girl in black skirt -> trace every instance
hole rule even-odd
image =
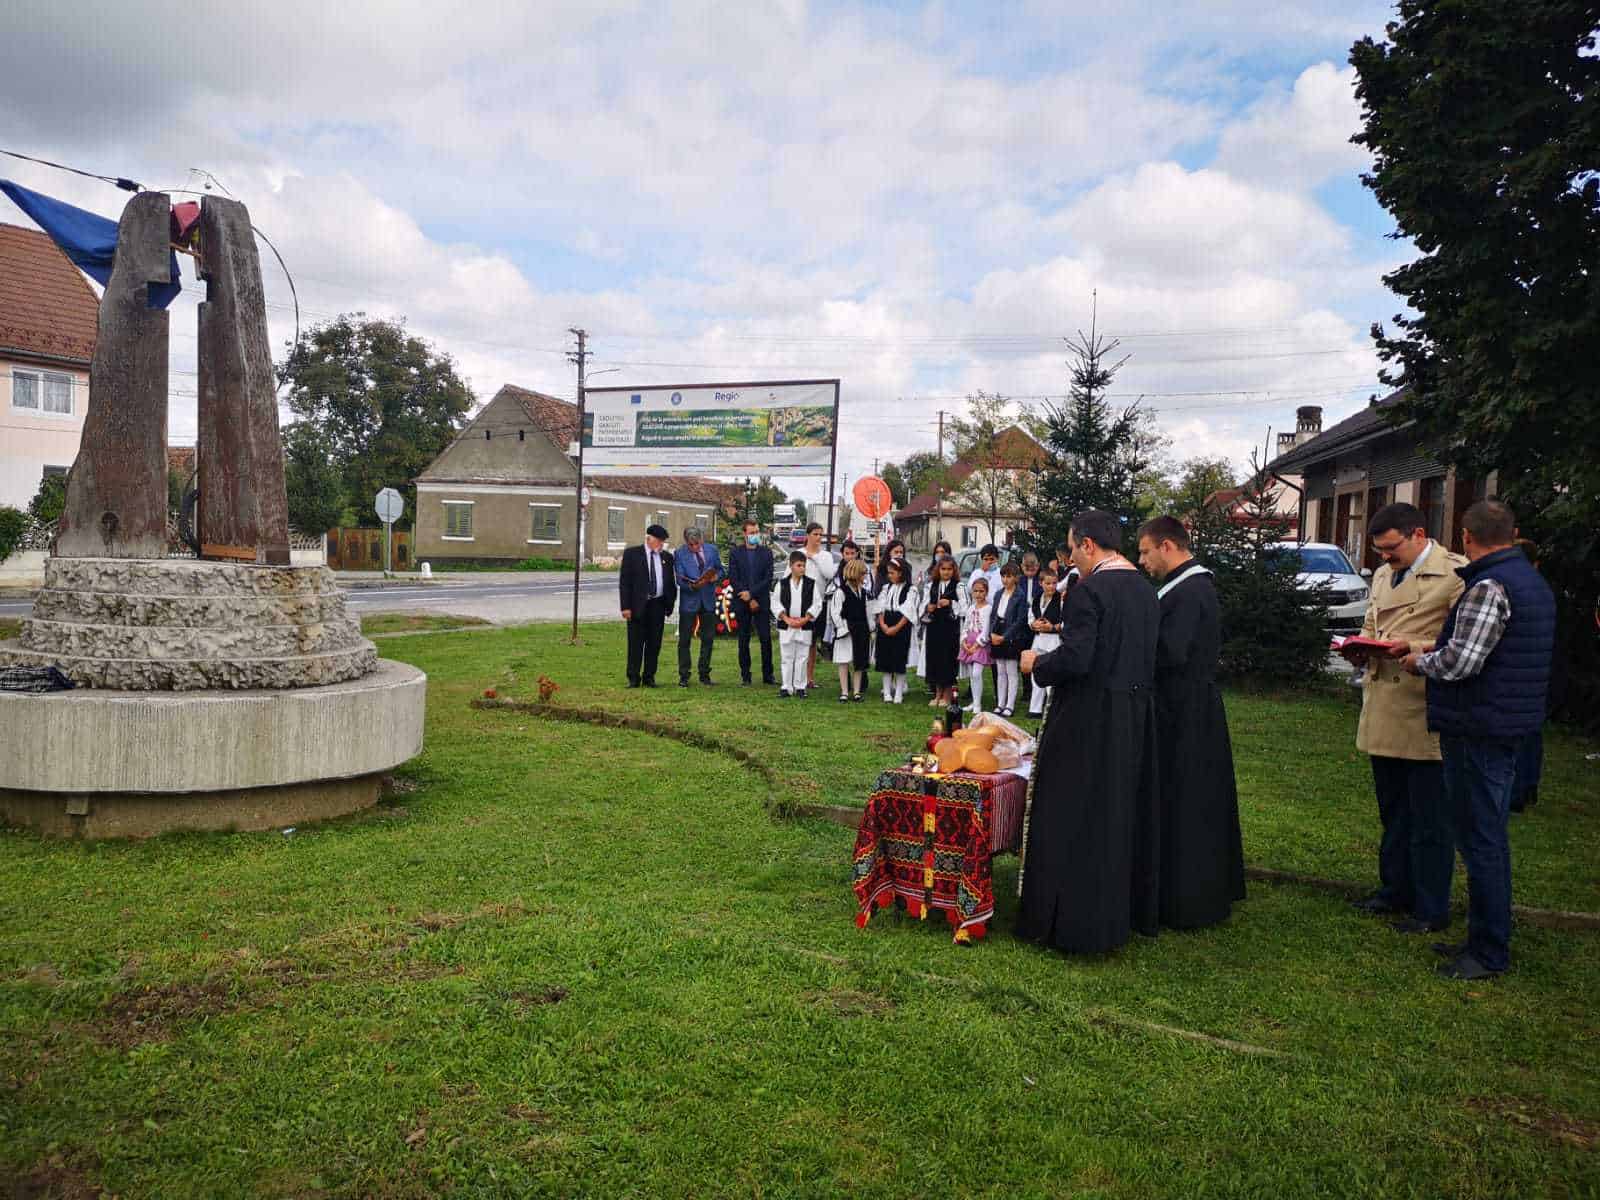
[[[945,707],[955,702],[957,686],[957,658],[962,612],[961,589],[954,560],[947,555],[935,563],[924,610],[926,621],[924,632],[926,651],[926,678],[936,692],[930,707]]]
[[[886,703],[903,703],[906,686],[906,673],[912,638],[912,631],[919,613],[915,600],[915,591],[909,580],[909,569],[903,558],[892,558],[886,562],[886,579],[876,598],[876,665],[883,679],[883,698]]]

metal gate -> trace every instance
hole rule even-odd
[[[327,535],[327,565],[335,571],[382,571],[384,566],[384,533],[382,529],[345,528],[330,530]],[[392,537],[393,571],[406,571],[411,569],[411,531],[394,530]]]

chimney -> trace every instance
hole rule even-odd
[[[1303,443],[1319,435],[1322,430],[1322,419],[1323,411],[1321,406],[1302,406],[1297,409],[1297,430],[1295,436],[1295,444]]]
[[[1277,437],[1277,452],[1280,456],[1294,448],[1298,441],[1298,435],[1293,432],[1285,431],[1279,433]]]

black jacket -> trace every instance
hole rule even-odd
[[[762,609],[769,608],[771,591],[774,584],[774,559],[771,551],[765,544],[753,548],[746,546],[735,547],[729,555],[729,573],[735,597],[742,591],[748,591],[751,599],[757,602]]]
[[[651,583],[647,556],[643,544],[627,547],[623,554],[619,573],[620,609],[633,612],[636,618],[642,614],[651,596]],[[676,603],[676,585],[672,555],[664,547],[658,552],[659,566],[663,587],[662,596],[665,606],[665,615],[671,615]]]
[[[1019,582],[1018,588],[1010,595],[1004,616],[998,620],[994,614],[1001,592],[991,601],[990,634],[1003,636],[1003,644],[989,646],[991,653],[996,658],[1015,659],[1031,642],[1031,632],[1027,626],[1032,618],[1029,605]]]

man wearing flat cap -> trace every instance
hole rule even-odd
[[[666,617],[672,613],[676,599],[676,586],[673,560],[663,547],[668,530],[658,524],[648,526],[644,544],[624,550],[619,577],[621,615],[627,626],[627,683],[629,688],[657,686],[655,679]]]

